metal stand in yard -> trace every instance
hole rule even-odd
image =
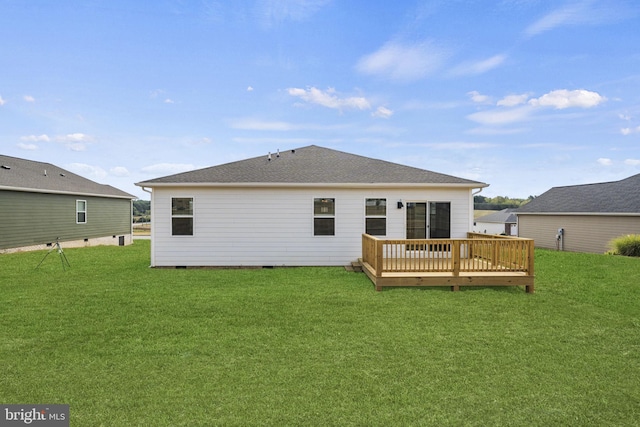
[[[57,238],[55,244],[53,244],[52,248],[47,252],[36,268],[37,269],[44,261],[51,252],[57,249],[57,251],[60,257],[63,269],[64,271],[65,269],[65,263],[67,267],[71,267],[68,260]]]

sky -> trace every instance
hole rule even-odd
[[[312,144],[488,183],[480,195],[519,198],[539,195],[552,187],[619,180],[640,172],[640,3],[636,0],[428,0],[245,0],[223,1],[204,0],[106,1],[0,0],[0,154],[51,163],[97,182],[111,185],[148,201],[151,197],[134,183],[189,170],[207,167]]]

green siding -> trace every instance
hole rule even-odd
[[[122,199],[10,191],[0,191],[0,249],[3,249],[55,242],[57,237],[62,241],[67,241],[127,234],[131,234],[131,201],[127,199]],[[76,200],[87,200],[87,222],[83,224],[76,224]]]

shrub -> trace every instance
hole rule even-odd
[[[629,234],[631,235],[621,236],[616,238],[611,241],[610,244],[613,253],[615,254],[627,256],[640,257],[640,234]]]

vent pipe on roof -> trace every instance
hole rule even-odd
[[[280,157],[280,153],[278,148],[277,150],[276,157],[279,158]]]
[[[1,168],[3,169],[10,170],[11,168],[11,167],[6,165],[2,165]]]
[[[271,161],[271,154],[269,151],[268,156],[268,161]]]
[[[45,168],[44,172],[44,176],[47,176],[47,172]]]

